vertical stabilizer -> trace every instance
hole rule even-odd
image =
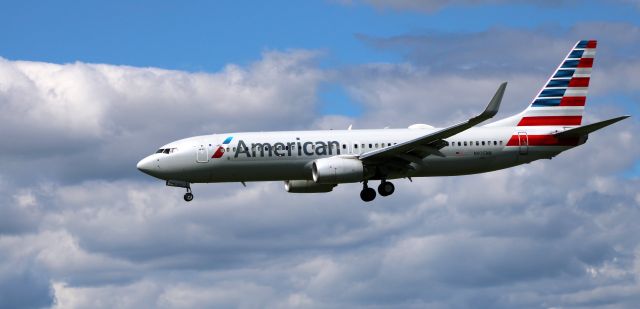
[[[493,123],[486,126],[579,126],[582,122],[582,117],[586,101],[587,92],[590,80],[597,42],[596,40],[580,40],[560,64],[527,108],[519,114]]]

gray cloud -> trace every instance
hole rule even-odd
[[[424,66],[436,72],[463,72],[474,76],[529,72],[535,74],[548,74],[566,54],[576,41],[586,39],[595,39],[599,40],[596,65],[597,69],[630,60],[638,60],[637,51],[640,47],[640,29],[634,25],[622,23],[609,23],[591,22],[581,23],[565,29],[554,26],[542,26],[535,30],[497,27],[476,33],[460,33],[456,34],[432,32],[413,33],[381,38],[358,33],[357,38],[374,48],[403,53],[407,61],[415,65]]]
[[[403,11],[415,11],[430,14],[448,7],[465,6],[475,6],[505,4],[523,4],[537,6],[552,6],[554,7],[573,4],[573,5],[582,4],[582,1],[572,0],[558,0],[554,1],[546,0],[335,0],[336,2],[348,5],[363,3],[374,7],[378,9],[389,9]],[[612,3],[625,3],[636,6],[640,5],[637,0],[611,0]]]
[[[344,75],[343,82],[348,92],[363,106],[367,107],[364,126],[386,125],[405,126],[410,123],[423,123],[442,125],[465,119],[482,108],[502,81],[510,81],[499,117],[519,112],[527,105],[562,59],[577,40],[588,38],[600,39],[590,91],[590,109],[608,106],[620,107],[612,98],[629,100],[640,97],[639,88],[635,72],[640,68],[640,59],[636,56],[640,50],[640,30],[635,25],[610,23],[584,23],[562,31],[549,32],[543,29],[529,30],[516,30],[504,28],[495,28],[472,34],[447,34],[431,33],[415,35],[402,35],[386,38],[376,38],[360,35],[361,39],[374,47],[390,51],[399,51],[405,55],[405,62],[400,64],[379,63],[355,67]],[[615,114],[622,111],[610,111]]]

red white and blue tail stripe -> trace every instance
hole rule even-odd
[[[578,42],[555,71],[527,109],[522,114],[516,126],[579,126],[582,121],[582,116],[584,109],[597,44],[597,40],[583,40]]]

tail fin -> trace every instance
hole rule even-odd
[[[578,42],[561,63],[538,94],[524,111],[517,115],[492,123],[487,126],[580,126],[586,101],[587,91],[591,75],[597,40],[583,40]]]

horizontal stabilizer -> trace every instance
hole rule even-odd
[[[586,135],[590,133],[598,130],[615,123],[630,117],[629,115],[624,115],[626,116],[621,116],[607,120],[595,123],[574,128],[561,132],[554,134],[557,138],[577,137]]]

